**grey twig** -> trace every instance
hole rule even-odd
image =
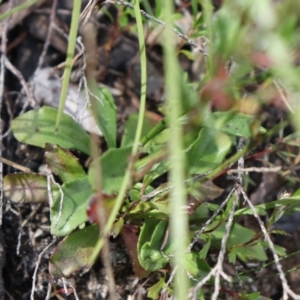
[[[54,240],[48,245],[45,248],[38,256],[38,259],[35,268],[34,273],[32,279],[32,286],[30,299],[33,300],[34,300],[34,293],[35,289],[36,279],[38,268],[40,264],[43,254],[53,245],[55,244],[56,240],[56,238],[54,238]]]
[[[294,299],[300,299],[300,295],[298,295],[294,292],[293,292],[289,286],[283,270],[277,253],[276,252],[274,245],[268,233],[266,228],[263,223],[255,208],[244,190],[241,186],[240,190],[244,198],[250,207],[253,212],[254,216],[257,220],[264,235],[265,239],[266,240],[273,255],[273,256],[278,273],[281,280],[283,291],[283,295],[282,299],[284,300],[288,300],[289,299],[289,295]]]
[[[36,103],[34,99],[34,97],[23,76],[19,70],[14,66],[11,63],[7,58],[6,56],[4,59],[4,60],[6,68],[10,70],[19,80],[28,98],[29,103],[34,107],[36,107]],[[28,104],[25,104],[25,108],[28,105]],[[25,109],[24,107],[23,110]]]
[[[207,56],[207,54],[203,48],[202,48],[193,41],[190,39],[185,35],[179,32],[178,29],[174,28],[175,27],[170,26],[165,22],[155,17],[150,15],[143,10],[140,10],[140,12],[143,16],[149,20],[153,21],[166,28],[172,31],[178,36],[183,39],[189,44],[193,47],[198,51],[202,53],[203,53],[204,56]],[[111,3],[121,5],[134,9],[134,6],[130,3],[126,1],[120,0],[107,0],[102,4],[106,4]]]
[[[43,50],[39,58],[38,65],[36,70],[35,73],[37,73],[40,68],[41,68],[45,57],[49,46],[50,44],[51,37],[53,30],[53,24],[55,23],[55,19],[57,4],[57,0],[53,0],[52,2],[52,6],[51,10],[49,26],[45,42],[43,46]]]
[[[225,206],[228,202],[232,195],[234,191],[234,189],[232,189],[225,200],[222,203],[219,207],[214,213],[205,223],[202,227],[197,233],[188,247],[186,252],[190,252],[192,248],[197,241],[201,235],[210,224],[214,221],[217,216]]]
[[[230,212],[225,228],[225,232],[221,242],[221,249],[220,249],[217,262],[213,269],[209,273],[209,274],[202,279],[195,287],[193,291],[193,299],[196,299],[197,292],[213,275],[215,278],[215,283],[214,292],[211,299],[213,300],[217,300],[219,294],[220,286],[220,281],[221,277],[230,282],[231,282],[231,277],[226,274],[223,270],[223,263],[226,251],[226,246],[230,233],[231,228],[234,221],[234,214],[237,206],[239,202],[240,190],[242,183],[243,179],[242,172],[239,172],[240,169],[244,168],[244,160],[243,156],[238,159],[238,173],[235,179],[237,183],[235,187],[227,197],[227,198],[222,204],[225,202],[227,203],[230,198],[233,191],[235,191],[235,199],[231,208]],[[244,144],[244,139],[239,137],[237,145],[237,150],[238,152],[242,151]],[[212,217],[208,221],[212,222]],[[215,216],[217,215],[215,211]]]
[[[237,169],[232,169],[227,171],[228,174],[239,173],[253,172],[260,173],[274,173],[278,172],[283,169],[281,168],[283,167],[280,166],[271,168],[261,167],[262,168],[256,167],[245,168]]]

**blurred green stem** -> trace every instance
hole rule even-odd
[[[165,78],[167,92],[168,108],[168,119],[171,132],[171,138],[169,142],[170,168],[169,177],[172,188],[170,194],[171,216],[171,236],[175,251],[173,261],[173,266],[177,268],[175,276],[175,298],[178,300],[184,300],[188,298],[188,292],[189,286],[188,279],[186,275],[183,261],[185,250],[187,247],[186,239],[188,235],[188,223],[187,216],[183,208],[186,204],[186,189],[184,181],[185,179],[185,159],[183,145],[183,129],[179,121],[182,109],[180,96],[181,94],[179,72],[180,71],[176,54],[176,39],[171,32],[164,31],[163,45],[164,49],[164,56]],[[174,4],[172,0],[165,0],[165,8],[167,24],[170,25],[174,11]]]
[[[1,21],[11,16],[16,13],[21,11],[29,7],[38,2],[38,0],[29,0],[15,7],[10,10],[7,11],[1,15],[0,16],[0,21]],[[0,5],[2,2],[3,1],[0,1]]]
[[[74,55],[77,35],[79,23],[79,19],[81,8],[81,0],[74,0],[73,4],[72,19],[71,24],[68,44],[67,55],[65,66],[65,69],[63,75],[63,81],[58,110],[58,113],[55,126],[55,130],[57,133],[62,116],[63,112],[68,91],[68,89],[70,78],[72,66],[72,62]]]
[[[138,153],[138,149],[141,138],[142,132],[145,113],[146,103],[147,74],[146,63],[146,56],[145,41],[143,29],[142,19],[140,11],[139,1],[135,1],[134,9],[136,18],[140,52],[141,72],[141,89],[140,108],[138,122],[134,142],[132,149],[131,155],[132,157],[129,161],[128,167],[123,180],[122,185],[119,192],[113,208],[108,219],[103,231],[104,236],[108,235],[115,221],[119,211],[122,205],[126,192],[130,183],[131,172],[134,164],[134,159]],[[92,264],[96,259],[104,244],[103,238],[101,238],[97,244],[91,256],[90,263]]]

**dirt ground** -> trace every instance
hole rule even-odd
[[[61,73],[60,69],[50,69],[65,61],[67,46],[67,38],[62,32],[68,32],[73,1],[57,1],[57,6],[52,36],[47,38],[48,29],[51,22],[52,1],[40,1],[34,6],[25,10],[24,14],[16,14],[8,26],[6,48],[7,58],[14,67],[6,72],[4,94],[1,115],[1,124],[3,135],[2,157],[29,169],[34,172],[39,172],[45,163],[42,149],[36,147],[20,144],[11,134],[9,126],[11,120],[22,112],[45,104],[57,107],[59,93],[56,79]],[[38,260],[39,266],[36,275],[34,299],[109,299],[107,277],[100,259],[89,272],[82,274],[74,274],[71,278],[54,280],[49,274],[48,261],[57,242],[50,234],[49,206],[44,204],[26,204],[16,205],[7,198],[4,203],[2,228],[4,243],[1,243],[2,236],[0,232],[0,245],[4,245],[5,259],[3,266],[4,293],[0,285],[0,300],[3,293],[5,300],[18,299],[31,299],[32,279]],[[110,88],[116,102],[118,113],[118,131],[121,136],[125,119],[139,109],[139,86],[140,70],[137,37],[130,31],[130,25],[121,29],[117,21],[121,9],[110,4],[107,8],[113,18],[113,22],[105,13],[93,14],[92,19],[97,30],[97,50],[94,54],[98,62],[96,78],[99,83]],[[111,241],[111,257],[119,299],[147,299],[147,287],[156,282],[160,274],[152,274],[147,280],[136,278],[132,270],[131,263],[121,238]],[[164,100],[163,86],[162,49],[159,43],[150,37],[147,46],[148,71],[147,110],[153,119],[160,121],[162,117],[158,107]],[[268,174],[254,174],[251,178],[253,182],[249,189],[250,198],[255,203],[274,200],[284,191],[294,192],[300,185],[296,182],[288,182],[284,179]],[[276,270],[273,264],[261,270],[257,266],[257,272],[249,273],[249,289],[260,291],[264,295],[275,300],[282,296],[280,281],[276,275]],[[278,223],[278,228],[286,230],[291,236],[273,236],[279,245],[286,247],[288,253],[293,253],[300,250],[300,216],[296,214],[287,217]],[[296,269],[287,275],[290,285],[295,292],[300,293],[300,252],[286,259],[282,263],[285,271]],[[271,128],[287,115],[278,106],[265,107],[265,128]],[[79,82],[78,73],[82,65],[76,64],[72,73],[71,88],[77,91]],[[182,56],[180,60],[183,68],[193,78],[193,64]],[[23,81],[31,83],[33,87],[34,103],[25,95]],[[262,158],[289,167],[280,158],[271,154]],[[241,219],[241,223],[251,228],[257,228],[255,222],[250,217]],[[4,164],[3,176],[20,170],[8,164]],[[228,179],[224,176],[217,179],[215,183],[223,188],[227,187]],[[275,136],[255,150],[257,153],[264,150],[270,142],[274,142],[279,137]],[[245,160],[248,167],[260,165],[259,160],[254,162]],[[83,164],[87,161],[87,156],[81,155],[80,159]],[[5,1],[0,6],[1,11],[9,2]],[[225,292],[221,299],[231,299]],[[49,43],[47,51],[43,53],[45,43]],[[70,294],[65,296],[64,285]],[[292,131],[290,127],[285,127],[286,132]],[[52,295],[47,294],[50,286]],[[85,6],[89,1],[83,1]]]

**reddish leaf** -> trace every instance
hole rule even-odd
[[[91,222],[96,223],[100,225],[106,220],[110,213],[113,207],[115,201],[116,195],[107,195],[107,194],[103,192],[93,195],[90,201],[89,206],[87,210],[87,214],[90,221]]]
[[[210,200],[213,200],[218,197],[223,193],[224,189],[221,188],[217,186],[211,181],[210,180],[201,184],[197,188],[197,182],[193,187],[196,192],[193,192],[193,195],[189,194],[188,197],[188,214],[193,214],[198,207],[203,203]]]
[[[45,148],[45,156],[47,164],[54,173],[59,176],[62,181],[65,182],[77,179],[86,176],[86,174],[79,162],[77,158],[69,151],[60,147],[57,145],[53,145],[46,143]]]
[[[221,63],[220,66],[215,76],[207,83],[206,83],[201,92],[201,100],[205,102],[211,102],[213,108],[216,110],[226,111],[232,109],[234,102],[228,93],[227,89],[228,83],[228,75],[224,67]]]
[[[271,68],[273,66],[273,62],[269,55],[265,53],[261,52],[256,52],[251,55],[251,58],[250,58],[254,65],[261,68]]]
[[[145,277],[150,273],[144,269],[140,264],[138,258],[137,249],[138,237],[136,227],[132,225],[125,224],[122,229],[121,232],[121,236],[125,244],[126,248],[131,260],[133,270],[136,276],[141,277],[141,278]]]
[[[194,197],[192,195],[188,195],[188,200],[187,211],[189,215],[192,215],[200,205],[204,202],[206,201],[199,201]]]

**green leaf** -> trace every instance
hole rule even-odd
[[[204,125],[209,128],[213,128],[216,130],[220,130],[224,133],[234,136],[242,137],[251,138],[252,134],[251,129],[251,125],[255,120],[253,116],[240,113],[236,113],[232,111],[227,112],[215,112],[209,115]],[[259,127],[260,133],[265,133],[266,131],[263,127]]]
[[[185,50],[183,49],[178,52],[184,55],[190,60],[195,60],[195,54],[189,50]]]
[[[84,268],[89,268],[89,260],[92,253],[93,249],[97,242],[99,238],[99,230],[98,226],[94,224],[95,225],[88,226],[73,233],[69,235],[58,245],[53,254],[50,260],[49,266],[49,270],[52,276],[57,277],[68,277],[73,273],[83,269]]]
[[[48,203],[49,199],[47,181],[47,177],[43,175],[20,173],[15,174],[10,174],[4,177],[3,184],[4,196],[15,203],[32,203],[30,202],[39,203]],[[51,184],[51,188],[53,192],[57,192],[58,189],[56,185]]]
[[[292,235],[288,233],[283,230],[277,229],[273,229],[275,230],[269,230],[268,233],[273,234],[281,235],[286,236],[292,237]]]
[[[131,147],[124,148],[117,148],[119,149],[112,148],[107,151],[99,158],[103,176],[102,181],[102,187],[103,191],[107,194],[113,194],[114,192],[118,192],[121,186],[127,167],[131,152]],[[97,173],[97,170],[94,170],[98,163],[91,163],[89,170],[89,174],[88,174],[91,185],[95,185],[95,177]]]
[[[258,213],[261,214],[265,215],[267,209],[271,209],[275,207],[279,207],[283,206],[288,205],[300,204],[300,195],[296,196],[294,196],[277,200],[275,201],[270,202],[257,205],[255,208]],[[248,208],[243,208],[238,210],[235,212],[235,216],[238,216],[246,214],[253,215],[253,213],[252,209],[247,207]]]
[[[274,246],[276,253],[280,256],[286,256],[286,250],[285,248],[278,245],[274,244]],[[261,242],[261,245],[265,247],[269,248],[269,244],[266,242]]]
[[[166,286],[165,279],[163,276],[158,282],[149,288],[148,287],[148,292],[147,297],[151,298],[152,299],[158,299],[160,293],[165,286]]]
[[[163,7],[163,3],[161,1],[157,0],[155,2],[155,16],[158,18],[160,18],[160,14],[162,13]]]
[[[260,296],[258,297],[253,299],[258,300],[273,300],[271,298],[263,297],[265,296]]]
[[[151,219],[146,219],[141,229],[138,244],[138,258],[141,265],[145,270],[150,271],[154,271],[159,270],[165,266],[169,262],[169,258],[165,257],[162,253],[161,249],[165,235],[165,231],[169,222],[165,220],[159,221]]]
[[[204,16],[205,15],[201,14],[198,16],[197,17],[198,12],[197,5],[198,4],[197,1],[192,1],[193,3],[193,11],[195,12],[194,17],[196,17],[195,21],[193,25],[193,28],[197,30],[197,29],[202,28],[205,21],[204,20]]]
[[[255,232],[236,223],[234,223],[231,230],[229,238],[227,242],[227,248],[233,247],[238,245],[240,248],[240,245],[244,244],[250,241],[254,238],[255,234]],[[224,236],[226,223],[224,222],[220,225],[218,220],[215,220],[207,229],[209,230],[214,229],[209,235],[212,239],[212,243],[216,241],[220,241],[223,237]],[[207,240],[207,234],[202,234],[200,239]]]
[[[170,207],[169,202],[168,200],[164,201],[162,201],[158,199],[157,201],[153,201],[149,202],[150,205],[158,211],[162,213],[163,214],[165,214],[165,217],[168,217],[170,213]]]
[[[58,132],[55,132],[55,125],[57,114],[57,110],[53,108],[45,106],[37,110],[32,110],[23,114],[12,121],[11,126],[12,132],[18,141],[44,148],[46,143],[55,144],[67,149],[75,149],[83,152],[89,155],[90,149],[90,141],[89,136],[80,125],[69,116],[63,113]]]
[[[119,20],[118,21],[121,27],[121,28],[127,26],[128,24],[128,18],[127,14],[123,13],[125,14],[122,13],[120,16]]]
[[[210,267],[204,259],[200,259],[199,255],[195,253],[191,252],[192,253],[188,253],[184,254],[182,263],[187,273],[195,278],[200,279],[204,278],[210,271]]]
[[[274,209],[270,218],[268,221],[267,226],[267,228],[269,228],[281,218],[291,207],[290,206],[286,206],[282,205],[284,206],[277,207]]]
[[[229,255],[228,253],[229,261],[230,263],[235,264],[236,261],[237,251],[238,250],[237,247],[234,247],[234,248],[230,250]]]
[[[70,152],[58,146],[49,144],[47,142],[45,149],[45,155],[46,161],[51,170],[64,182],[70,181],[79,178],[86,176],[85,172],[75,156]]]
[[[190,148],[187,153],[188,169],[191,174],[199,174],[204,173],[219,166],[223,161],[228,153],[232,145],[232,142],[228,135],[212,130],[208,128],[202,128],[197,139]]]
[[[130,210],[127,215],[131,219],[143,219],[151,217],[154,218],[158,219],[162,219],[167,217],[165,213],[161,212],[156,209],[152,208],[154,207],[149,200],[148,202],[141,201],[140,202],[138,205],[131,209]]]
[[[283,256],[283,257],[287,255],[286,250],[287,252],[287,249],[278,245],[274,244],[275,250],[278,255]]]
[[[226,203],[226,208],[222,215],[223,220],[224,219],[227,219],[229,216],[231,212],[232,208],[232,206],[235,200],[235,196],[234,193],[233,193],[230,198],[227,204]]]
[[[234,223],[230,233],[230,236],[227,243],[227,247],[230,247],[234,245],[243,244],[251,240],[255,235],[254,231],[251,230],[240,225],[236,223]]]
[[[146,174],[145,175],[143,181],[143,182],[145,185],[146,186],[150,185],[153,181],[162,175],[168,172],[169,168],[169,163],[165,161],[162,161],[152,168],[152,170]]]
[[[116,238],[118,236],[122,229],[124,224],[124,220],[123,218],[119,218],[119,220],[113,224],[113,226],[111,230],[111,233],[110,233],[113,238]]]
[[[209,248],[210,249],[211,244],[211,240],[209,237],[206,241],[205,245],[201,250],[199,253],[199,257],[202,259],[205,259],[208,253]]]
[[[189,274],[193,276],[193,277],[198,275],[199,271],[200,271],[197,264],[197,260],[198,256],[194,253],[185,253],[183,257],[183,265],[185,269],[188,273]]]
[[[294,192],[293,196],[300,196],[300,188],[299,188]]]
[[[135,138],[136,130],[138,122],[138,119],[139,115],[137,114],[133,114],[131,115],[130,115],[127,121],[126,121],[124,133],[122,138],[121,147],[125,147],[132,146]],[[155,126],[157,122],[155,122],[151,119],[146,116],[145,116],[143,124],[143,127],[141,136],[143,137]]]
[[[249,214],[247,215],[253,215],[253,212],[251,208],[247,207],[248,208],[243,208],[238,210],[235,212],[235,216],[245,215]],[[266,215],[266,208],[259,205],[258,205],[256,206],[255,207],[256,211],[258,215]]]
[[[260,297],[260,293],[258,292],[254,292],[256,293],[253,293],[245,295],[247,298],[244,299],[251,300],[258,300]]]
[[[55,198],[54,203],[51,209],[51,234],[58,236],[63,236],[69,233],[80,225],[88,220],[86,212],[87,208],[88,208],[89,200],[93,192],[89,183],[87,175],[86,177],[67,182],[62,185],[63,197],[61,215],[59,214],[61,202],[61,194],[59,193]]]
[[[233,17],[233,13],[229,6],[226,6],[216,14],[216,18],[214,22],[214,31],[218,33],[217,38],[214,42],[215,42],[214,48],[216,48],[217,53],[220,53],[225,61],[232,55],[236,52],[236,47],[233,46],[241,42],[246,27],[241,27],[240,18]]]
[[[166,146],[170,139],[170,129],[165,129],[167,125],[165,120],[163,120],[157,124],[150,132],[143,137],[142,142],[145,145],[143,149],[147,152],[150,153],[156,153]]]
[[[127,194],[128,194],[128,198],[133,202],[137,201],[140,202],[141,198],[142,189],[144,195],[153,192],[154,189],[150,186],[148,186],[145,190],[143,184],[140,182],[139,182],[135,184],[132,189],[129,190]]]
[[[98,87],[94,90],[96,91],[96,95],[101,101],[101,103],[98,99],[94,99],[97,105],[97,111],[93,113],[96,117],[96,121],[107,143],[109,148],[113,148],[116,147],[117,120],[116,109],[115,103],[113,98],[110,92],[107,88],[100,88]]]
[[[268,258],[265,252],[265,250],[263,246],[260,244],[258,243],[254,245],[247,245],[240,247],[236,247],[236,255],[240,257],[240,259],[244,261],[245,262],[247,262],[248,259],[255,259],[261,261],[266,261]],[[230,261],[233,263],[236,261]]]
[[[208,203],[207,202],[207,206],[209,210],[214,212],[215,211],[219,209],[219,205],[218,204]]]

